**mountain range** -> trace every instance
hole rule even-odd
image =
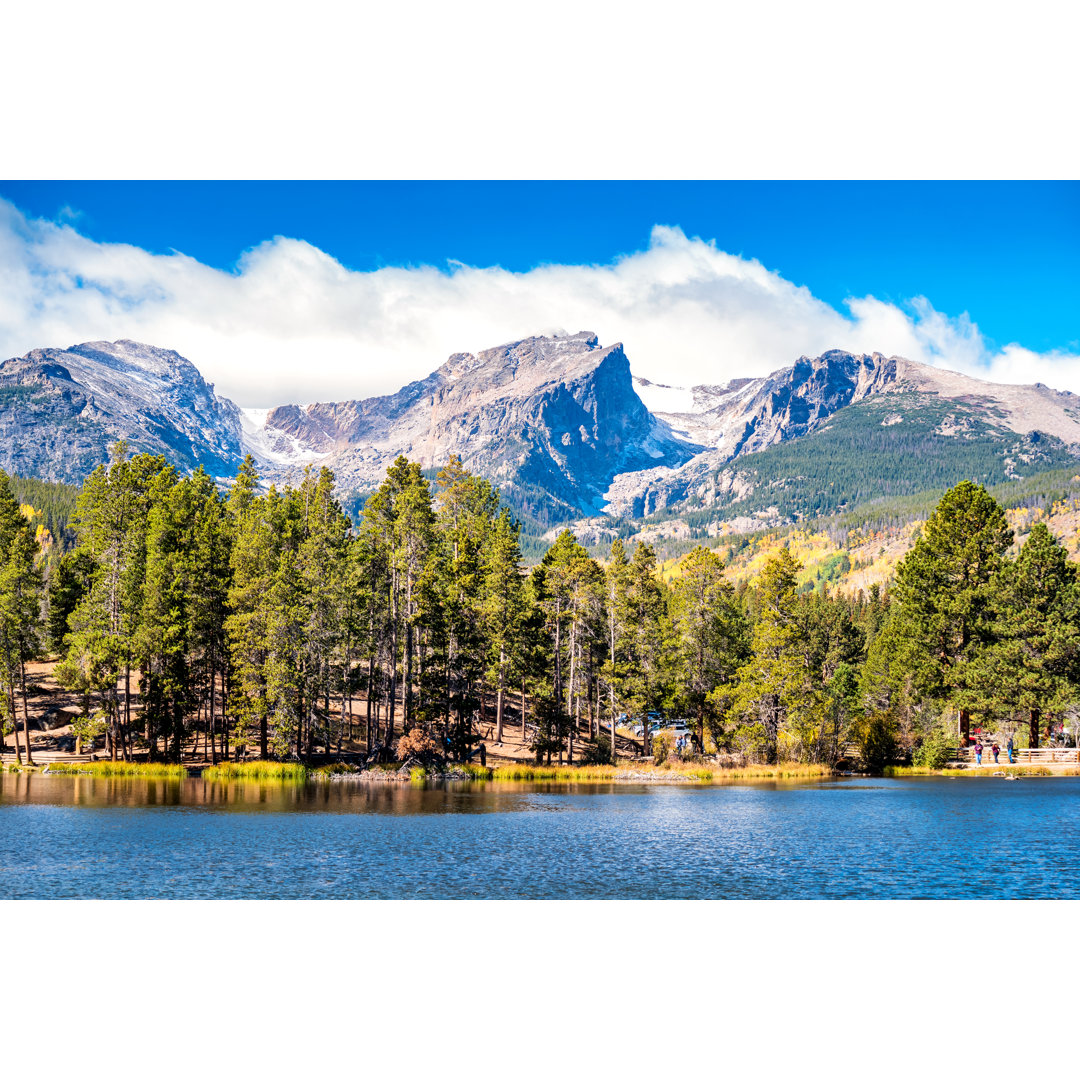
[[[669,386],[634,377],[622,343],[603,346],[591,331],[572,335],[529,338],[479,352],[454,354],[431,374],[389,396],[246,411],[217,393],[189,360],[172,351],[126,340],[41,349],[0,363],[0,468],[22,475],[78,483],[107,456],[110,443],[124,437],[133,449],[163,454],[184,472],[201,467],[222,480],[233,476],[245,453],[252,453],[265,480],[293,482],[308,462],[330,466],[347,501],[374,489],[399,453],[435,469],[456,453],[468,469],[490,478],[535,533],[572,520],[679,518],[705,531],[748,530],[972,478],[988,483],[1024,476],[1080,461],[1080,396],[1039,385],[996,385],[899,357],[834,351],[800,359],[764,378],[737,379],[723,385]]]

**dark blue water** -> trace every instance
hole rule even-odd
[[[739,786],[473,785],[446,788],[328,783],[293,786],[0,775],[0,898],[828,898],[1080,898],[1080,778],[849,780],[811,784],[759,784]]]

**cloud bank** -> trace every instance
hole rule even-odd
[[[948,317],[919,296],[903,308],[870,296],[849,299],[842,313],[754,260],[732,255],[675,227],[656,225],[647,248],[601,265],[543,265],[522,273],[463,265],[352,271],[306,241],[277,236],[242,254],[234,272],[217,270],[180,253],[160,256],[130,245],[97,243],[77,232],[78,217],[56,221],[28,219],[11,203],[0,199],[0,357],[21,355],[33,348],[128,338],[175,350],[189,358],[218,390],[244,406],[265,407],[292,401],[340,400],[390,392],[429,373],[454,352],[473,351],[555,329],[596,331],[604,345],[622,340],[635,374],[670,385],[725,382],[733,377],[761,375],[830,348],[895,354],[1001,382],[1035,382],[1080,392],[1080,357],[1060,352],[1037,354],[1015,343],[993,350],[967,315]]]

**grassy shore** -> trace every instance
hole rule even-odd
[[[816,779],[833,775],[833,769],[824,765],[783,764],[779,765],[750,765],[732,768],[694,763],[671,763],[659,766],[637,763],[617,766],[605,765],[579,766],[540,766],[524,764],[483,769],[476,766],[455,766],[455,771],[467,771],[473,779],[501,781],[600,782],[626,782],[680,780],[705,783],[720,783],[731,780]]]
[[[161,779],[181,780],[187,778],[188,772],[184,766],[174,764],[152,763],[136,763],[103,761],[99,762],[63,762],[51,763],[43,768],[51,775],[87,775],[103,777],[137,777]]]
[[[933,776],[953,778],[972,777],[1001,778],[1001,774],[1008,776],[1080,776],[1080,769],[1074,767],[1054,768],[1042,765],[1011,765],[1004,764],[992,767],[935,769],[910,766],[888,766],[882,771],[885,777],[900,778],[919,776]]]
[[[304,764],[290,762],[253,761],[255,762],[225,763],[202,770],[201,776],[204,780],[221,781],[257,780],[262,781],[306,781],[312,773]]]

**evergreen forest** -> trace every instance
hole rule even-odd
[[[537,761],[610,762],[615,754],[832,765],[855,754],[873,768],[898,760],[938,761],[976,726],[1014,736],[1019,747],[1075,733],[1080,707],[1080,581],[1060,542],[1040,523],[1017,548],[1003,509],[985,487],[966,479],[941,496],[891,583],[854,594],[798,588],[799,563],[786,547],[774,552],[755,579],[733,581],[720,555],[702,545],[689,550],[662,579],[653,547],[616,538],[598,559],[565,530],[525,569],[520,523],[489,482],[464,470],[456,457],[432,475],[400,456],[351,520],[336,497],[333,473],[309,467],[296,488],[265,487],[250,456],[225,492],[203,470],[183,477],[160,456],[134,454],[120,442],[77,492],[0,476],[0,717],[28,752],[27,663],[47,655],[56,656],[55,679],[81,702],[79,734],[102,739],[112,759],[178,761],[185,755],[305,761],[360,746],[369,760],[415,757],[466,762],[478,751],[483,727],[496,744],[514,726]],[[632,732],[650,713],[686,719],[691,736],[678,747],[668,730]],[[61,519],[71,531],[67,545],[53,541]]]

